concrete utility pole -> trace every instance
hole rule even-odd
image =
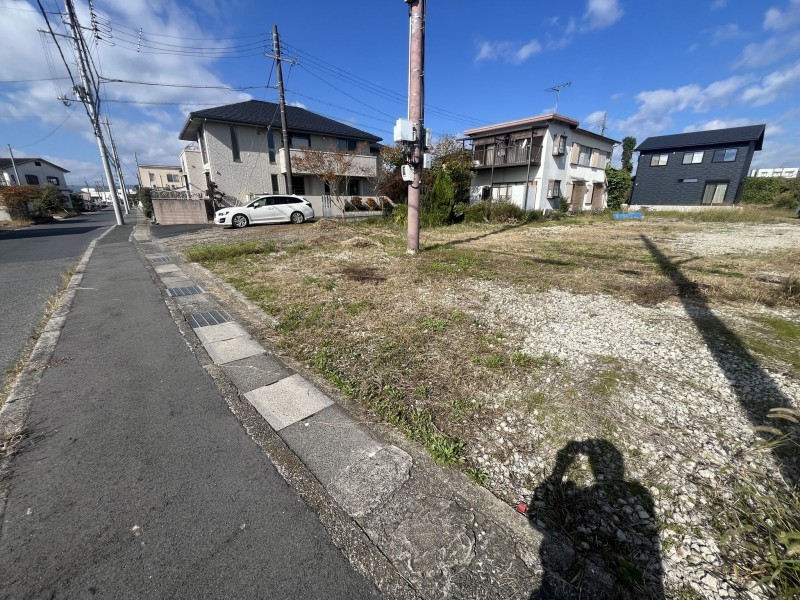
[[[127,197],[127,192],[123,174],[122,166],[118,156],[116,147],[109,119],[106,116],[106,125],[112,150],[114,161],[122,190],[123,202],[126,215],[130,213],[129,203]]]
[[[94,95],[94,85],[88,66],[88,61],[84,52],[85,48],[81,30],[77,20],[72,0],[65,0],[65,5],[67,16],[67,23],[73,35],[74,46],[82,85],[76,87],[75,92],[87,108],[97,141],[106,179],[110,182],[110,189],[117,225],[124,225],[124,220],[120,210],[119,201],[116,191],[100,124],[97,100]]]
[[[19,179],[19,175],[16,166],[15,159],[13,153],[12,148],[10,144],[7,144],[8,147],[13,168],[16,181],[16,185],[21,185],[21,183]]]
[[[293,194],[292,171],[290,146],[288,134],[285,106],[285,97],[282,73],[282,62],[278,30],[277,25],[273,25],[274,58],[277,63],[277,73],[280,111],[281,117],[283,145],[286,171],[285,175],[286,193],[290,195]]]
[[[137,170],[136,171],[138,184],[140,188],[144,186],[142,186],[141,176],[139,170],[138,156],[136,152],[134,153]]]
[[[408,193],[408,212],[407,253],[416,254],[419,250],[419,209],[423,167],[424,146],[426,137],[424,127],[424,46],[425,24],[425,0],[404,0],[409,6],[409,71],[408,118],[416,134],[416,139],[410,144],[408,161],[413,170],[414,178],[409,184]]]

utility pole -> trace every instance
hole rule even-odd
[[[139,170],[138,156],[136,152],[134,153],[137,170],[136,171],[138,184],[140,188],[144,186],[142,186],[141,176]]]
[[[16,166],[15,159],[13,153],[12,148],[10,144],[7,144],[9,151],[13,169],[16,181],[16,185],[21,185],[18,172]]]
[[[277,63],[277,73],[280,111],[281,117],[283,143],[286,174],[285,172],[286,193],[292,196],[293,192],[292,175],[291,156],[287,125],[285,106],[285,96],[282,73],[282,62],[278,30],[276,23],[273,27],[273,35],[274,57]]]
[[[119,201],[114,184],[99,118],[99,107],[94,94],[95,85],[88,67],[88,61],[84,53],[85,47],[81,29],[78,23],[72,0],[65,0],[65,5],[67,16],[67,23],[73,35],[74,46],[82,85],[76,87],[75,92],[87,108],[97,142],[106,178],[111,183],[110,188],[112,202],[114,209],[117,225],[124,225],[124,220],[120,210]]]
[[[112,150],[114,161],[122,190],[123,202],[126,216],[130,212],[127,196],[127,192],[124,179],[122,167],[118,155],[109,119],[106,116],[106,125]]]
[[[408,161],[413,171],[413,179],[408,186],[408,210],[407,253],[414,254],[419,253],[419,210],[423,168],[424,148],[426,137],[424,127],[424,45],[425,23],[425,0],[404,0],[409,6],[409,75],[408,98],[408,118],[417,137],[410,143]]]
[[[601,124],[601,135],[604,135],[605,131],[607,127],[607,112],[603,112],[603,118]]]

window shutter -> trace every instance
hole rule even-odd
[[[590,164],[593,167],[599,167],[600,157],[600,151],[597,149],[592,149],[591,153],[591,157]]]
[[[572,164],[576,164],[578,161],[578,159],[580,151],[580,144],[576,143],[573,143],[570,161]]]

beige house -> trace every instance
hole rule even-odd
[[[185,185],[181,167],[177,166],[155,165],[138,165],[138,178],[141,186],[156,189],[184,189]]]
[[[579,121],[555,114],[540,116],[468,130],[464,134],[472,141],[473,163],[472,199],[476,201],[483,199],[505,199],[527,210],[548,210],[557,209],[562,198],[566,198],[573,212],[606,208],[606,188],[605,167],[610,160],[615,140],[580,128]]]
[[[283,144],[279,104],[252,100],[191,113],[179,135],[179,139],[196,144],[186,147],[180,157],[190,192],[205,191],[211,181],[233,204],[242,204],[258,194],[286,194],[287,154]],[[322,196],[330,193],[320,179],[311,173],[303,172],[296,163],[296,157],[309,149],[326,152],[340,149],[357,151],[359,155],[352,167],[346,190],[339,191],[347,196],[374,197],[379,153],[379,137],[296,106],[287,106],[286,111],[293,193],[303,196],[313,204],[316,215],[323,215]]]

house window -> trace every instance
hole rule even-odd
[[[736,160],[737,155],[737,151],[736,147],[731,149],[727,149],[715,150],[713,156],[713,162],[731,162]]]
[[[349,187],[348,193],[352,196],[356,196],[360,195],[360,180],[356,179],[349,180],[348,188]]]
[[[723,204],[729,181],[713,181],[711,182],[707,182],[704,191],[702,199],[702,204],[707,205]]]
[[[580,148],[578,156],[577,164],[583,166],[590,166],[590,162],[592,150],[589,146],[580,145]]]
[[[703,160],[704,152],[688,152],[684,153],[683,157],[682,164],[700,164]]]
[[[34,162],[35,166],[42,166],[42,163],[40,161],[36,161]]]
[[[204,128],[200,127],[198,135],[199,141],[203,163],[205,164],[209,163],[207,150],[204,137]]]
[[[150,184],[154,184],[155,182],[155,174],[151,172],[149,172],[148,175]]]
[[[337,149],[341,151],[355,151],[357,147],[357,143],[356,140],[346,139],[337,139]]]
[[[180,179],[179,175],[175,174],[167,174],[167,181],[170,183],[180,183]]]
[[[308,135],[291,134],[290,137],[290,148],[310,148],[310,139]]]
[[[678,180],[679,183],[697,183],[699,179],[695,178],[683,178]]]
[[[58,177],[51,176],[47,176],[47,180],[50,184],[58,186],[60,185]]]
[[[656,154],[651,156],[650,166],[663,166],[667,165],[669,154]]]
[[[237,127],[235,126],[230,126],[231,145],[232,157],[234,162],[241,162],[240,152]]]
[[[275,143],[274,136],[272,132],[273,131],[269,131],[267,135],[268,141],[268,146],[269,164],[276,164]]]
[[[559,135],[554,138],[554,143],[553,156],[561,156],[566,153],[567,141],[567,135]]]
[[[292,181],[293,193],[299,195],[305,195],[305,178],[302,176],[293,176]]]
[[[29,185],[39,185],[39,180],[38,176],[34,175],[26,174],[25,177],[26,183]]]
[[[550,180],[548,184],[547,197],[550,198],[557,198],[561,196],[561,180]]]
[[[279,185],[278,178],[277,174],[272,174],[271,177],[272,193],[276,195],[279,191]]]

